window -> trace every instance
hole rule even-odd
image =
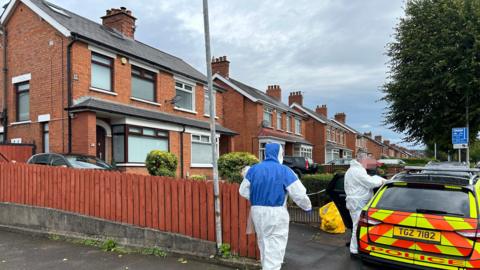
[[[176,108],[185,109],[185,110],[194,111],[195,106],[194,99],[194,86],[190,85],[180,82],[177,81],[175,84],[176,94],[176,96],[180,97],[176,104],[175,103]]]
[[[341,158],[340,157],[340,153],[339,149],[329,149],[331,150],[327,150],[327,154],[326,161],[327,163],[333,160]]]
[[[301,121],[300,119],[296,119],[295,117],[295,133],[297,134],[301,134]]]
[[[205,89],[204,98],[204,115],[209,116],[210,116],[210,98],[208,89]],[[215,98],[216,91],[213,91],[213,94]],[[213,109],[216,111],[216,108]]]
[[[286,130],[287,132],[291,132],[291,118],[288,114],[286,120]]]
[[[327,127],[327,141],[331,141],[331,131],[330,127]]]
[[[131,85],[132,97],[152,102],[156,102],[156,79],[155,81],[156,74],[137,67],[132,66],[132,76]]]
[[[340,135],[340,142],[343,146],[344,142],[344,135],[343,131]]]
[[[277,113],[277,129],[280,129],[281,131],[282,127],[282,113],[278,112]]]
[[[30,109],[29,96],[30,85],[28,81],[27,83],[23,83],[16,85],[16,89],[17,113],[16,117],[18,122],[31,120],[30,119]]]
[[[91,76],[91,85],[92,87],[107,91],[113,91],[112,83],[113,73],[113,59],[94,53],[92,53]]]
[[[265,126],[270,127],[272,127],[273,115],[273,110],[265,107],[264,110],[264,114],[263,118]]]
[[[350,151],[344,151],[343,158],[347,159],[351,159],[352,157],[352,152]]]
[[[211,166],[213,162],[212,157],[212,145],[211,136],[205,135],[192,134],[191,156],[191,160],[192,166]],[[216,142],[217,152],[217,158],[218,156],[218,141]]]
[[[148,153],[153,150],[169,151],[169,143],[168,132],[166,131],[148,128],[133,126],[115,126],[112,128],[113,134],[113,153],[114,161],[118,163],[144,163]]]
[[[266,143],[260,143],[259,148],[259,160],[261,161],[265,159],[265,151]]]
[[[2,131],[0,134],[0,143],[4,142],[4,134]]]
[[[50,163],[51,165],[52,166],[67,167],[67,163],[65,159],[61,156],[57,155],[52,155]]]
[[[42,141],[43,153],[49,153],[49,123],[44,123],[43,126],[43,132]]]
[[[313,148],[312,146],[302,145],[295,145],[294,148],[294,155],[296,156],[300,156],[312,159],[313,158],[312,151],[313,153]]]

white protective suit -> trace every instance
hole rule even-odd
[[[289,214],[286,207],[287,196],[290,196],[295,203],[305,211],[311,211],[312,207],[305,188],[296,175],[291,169],[286,166],[282,165],[283,157],[283,150],[280,144],[267,144],[265,149],[266,159],[262,162],[251,167],[246,174],[239,190],[241,196],[249,200],[252,206],[250,214],[257,234],[257,239],[261,256],[262,270],[280,270],[283,262],[288,239],[289,227]]]
[[[356,234],[359,220],[362,210],[373,196],[373,189],[382,185],[387,180],[378,176],[372,176],[368,175],[366,170],[358,160],[352,160],[350,163],[350,167],[347,171],[344,177],[346,198],[346,206],[350,213],[353,225],[352,232],[352,236],[350,244],[350,252],[353,254],[358,254],[358,244]]]

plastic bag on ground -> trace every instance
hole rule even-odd
[[[321,218],[321,224],[320,229],[328,233],[336,234],[340,234],[345,233],[346,229],[340,214],[337,208],[333,202],[330,202],[324,206],[319,209],[319,213]]]

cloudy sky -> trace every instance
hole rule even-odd
[[[227,56],[230,61],[230,76],[263,90],[270,84],[279,84],[282,88],[285,102],[290,91],[303,91],[306,105],[312,108],[320,104],[327,104],[329,115],[333,117],[336,112],[346,112],[348,124],[360,131],[370,131],[394,142],[400,142],[403,135],[394,133],[382,124],[385,103],[378,101],[382,95],[379,89],[386,79],[387,73],[385,47],[392,38],[397,21],[404,13],[402,0],[323,0],[319,1],[303,0],[210,0],[210,18],[212,41],[212,51],[215,56]],[[182,58],[204,73],[205,69],[202,8],[202,0],[101,0],[50,0],[62,7],[99,22],[106,9],[123,6],[132,10],[137,19],[136,39]]]

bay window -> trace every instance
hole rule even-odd
[[[263,119],[265,126],[270,127],[272,127],[273,115],[273,109],[264,107],[264,110]]]
[[[91,64],[91,87],[106,91],[113,91],[113,59],[96,53],[92,53]]]
[[[17,105],[16,116],[17,122],[27,121],[30,120],[30,93],[29,95],[30,86],[29,82],[24,82],[26,83],[21,83],[16,85],[16,107]]]
[[[132,97],[152,102],[156,102],[156,79],[155,81],[156,74],[140,68],[132,66],[131,93]]]
[[[168,131],[161,130],[150,128],[127,125],[121,125],[112,127],[113,135],[113,155],[115,163],[144,163],[147,155],[150,151],[154,150],[169,151],[169,140]]]
[[[194,111],[195,110],[194,85],[190,85],[176,80],[175,84],[176,96],[180,97],[180,98],[176,103],[175,105],[177,109],[182,109],[190,111]]]
[[[207,135],[199,134],[191,134],[191,163],[193,167],[211,167],[213,163],[212,156],[212,143],[211,136]],[[219,154],[218,148],[219,144],[217,139],[215,144],[217,148],[217,159]]]
[[[295,145],[294,148],[294,156],[300,156],[312,159],[313,157],[313,148],[312,146],[304,145]]]

